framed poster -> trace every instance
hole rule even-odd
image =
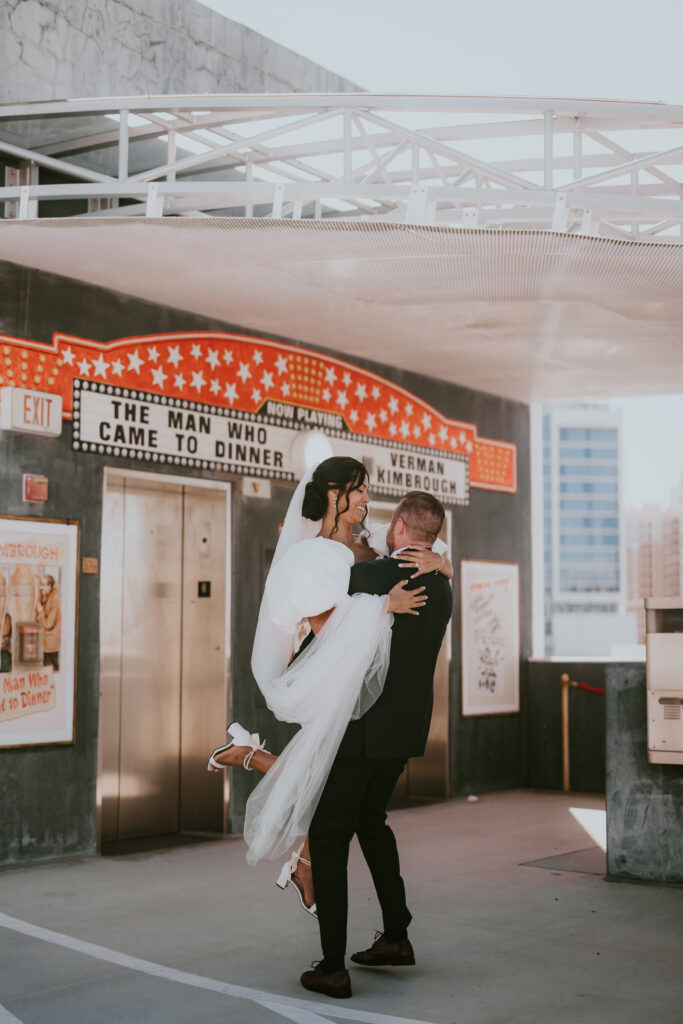
[[[462,560],[461,565],[462,650],[462,716],[473,716],[519,712],[519,698],[520,618],[519,613],[519,566],[515,563],[501,563]]]
[[[76,668],[75,647],[77,616],[77,586],[79,543],[79,525],[62,520],[0,517],[0,748],[73,742]]]

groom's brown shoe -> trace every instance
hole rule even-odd
[[[352,954],[351,959],[356,964],[369,967],[380,966],[407,966],[415,964],[415,960],[413,948],[408,938],[397,941],[389,941],[383,934],[378,933],[376,940],[369,949]]]
[[[309,990],[335,998],[349,998],[352,994],[350,978],[348,971],[344,970],[327,973],[322,970],[320,962],[311,970],[304,972],[301,976],[300,980],[303,987]]]

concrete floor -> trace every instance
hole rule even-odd
[[[106,1024],[131,1021],[146,1024],[269,1024],[285,1020],[306,1024],[343,1020],[379,1024],[624,1024],[679,1024],[683,1016],[683,890],[673,887],[605,882],[603,855],[569,808],[601,809],[601,798],[545,792],[514,791],[396,811],[393,815],[414,921],[410,931],[418,962],[414,968],[365,970],[352,967],[353,999],[341,1001],[312,996],[299,986],[298,975],[320,956],[315,922],[300,910],[293,893],[275,890],[273,864],[247,868],[240,839],[228,839],[154,851],[9,868],[0,872],[0,1024]],[[355,845],[351,865],[351,951],[369,945],[380,922],[368,873]]]

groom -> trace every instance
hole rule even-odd
[[[300,976],[304,988],[336,998],[351,997],[350,978],[345,966],[348,901],[347,864],[350,842],[355,832],[371,873],[383,916],[383,933],[370,949],[352,955],[353,962],[366,966],[414,964],[414,954],[406,932],[412,917],[407,907],[395,838],[386,821],[386,806],[409,757],[423,755],[432,714],[434,669],[453,605],[450,582],[440,573],[429,573],[409,582],[407,587],[424,586],[428,599],[418,617],[408,614],[394,616],[390,662],[383,694],[364,716],[348,725],[309,830],[311,857],[323,955],[319,965]],[[386,538],[391,556],[353,566],[349,593],[386,594],[398,581],[409,580],[414,569],[400,569],[400,552],[407,547],[431,548],[442,526],[445,513],[438,500],[425,492],[410,492],[397,506]]]

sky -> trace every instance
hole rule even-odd
[[[206,6],[265,35],[371,91],[401,93],[549,96],[643,100],[679,103],[683,101],[683,1],[674,0],[532,0],[388,0],[202,0]],[[635,508],[653,501],[665,508],[683,473],[683,395],[612,400],[609,405],[622,408],[624,467],[623,477],[624,503]]]
[[[611,408],[621,408],[622,414],[623,485],[624,503],[626,507],[640,508],[649,503],[657,504],[662,508],[668,508],[672,489],[680,484],[683,476],[683,395],[615,399],[608,402]]]
[[[203,0],[205,5],[261,33],[373,92],[454,93],[485,95],[576,96],[681,102],[681,85],[681,40],[683,36],[683,4],[676,0],[545,0],[357,0]]]

